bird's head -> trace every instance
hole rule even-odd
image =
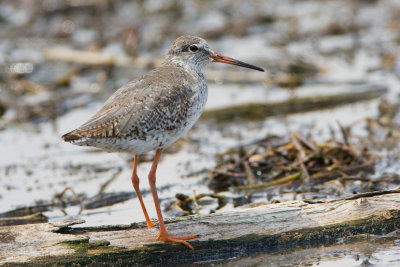
[[[208,64],[212,62],[217,62],[229,64],[243,67],[253,69],[260,71],[264,71],[263,69],[243,62],[235,59],[220,55],[211,50],[207,42],[203,39],[198,37],[185,35],[187,36],[182,36],[176,39],[172,45],[168,53],[166,60],[179,65],[187,65],[195,68],[201,70]]]

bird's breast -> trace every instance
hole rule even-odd
[[[204,110],[207,101],[208,95],[208,89],[206,80],[204,76],[204,75],[200,76],[195,86],[193,86],[193,93],[188,99],[188,105],[187,103],[188,108],[187,113],[188,121],[190,121],[190,123],[189,127],[192,127],[193,125],[198,119]]]

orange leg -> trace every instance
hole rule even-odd
[[[133,186],[137,194],[137,196],[140,202],[148,227],[153,227],[153,223],[150,220],[140,192],[139,185],[139,178],[137,175],[137,171],[138,157],[136,154],[134,157],[134,161],[132,177],[131,178]]]
[[[184,240],[188,240],[193,239],[199,237],[196,235],[184,237],[179,237],[171,236],[168,234],[166,229],[164,223],[161,211],[159,204],[158,197],[156,189],[156,172],[158,163],[162,153],[162,150],[157,150],[153,162],[149,175],[149,182],[153,197],[156,209],[160,229],[160,233],[158,237],[157,236],[157,240],[161,240],[165,242],[174,242],[183,244],[187,246],[191,249],[195,249],[187,242]]]

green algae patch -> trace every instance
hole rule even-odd
[[[93,242],[89,242],[89,238],[81,238],[83,239],[65,241],[61,243],[72,249],[77,253],[82,253],[95,254],[112,251],[118,248],[119,247],[116,247],[110,246],[110,242],[105,240],[102,240]]]
[[[81,239],[64,241],[59,244],[64,244],[68,247],[74,250],[78,253],[87,251],[89,247],[89,238],[86,237]]]
[[[89,243],[89,248],[107,247],[108,245],[109,247],[110,243],[109,241],[95,241],[97,242]]]

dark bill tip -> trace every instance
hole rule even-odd
[[[213,60],[214,62],[218,62],[228,64],[234,65],[247,68],[256,70],[264,72],[264,69],[235,59],[220,55],[220,54],[215,53],[210,56]]]

